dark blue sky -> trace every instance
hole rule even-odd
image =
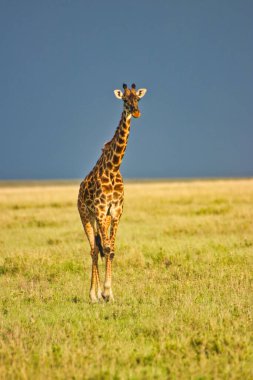
[[[0,86],[0,179],[80,178],[85,176],[99,157],[103,144],[111,138],[118,124],[122,108],[121,101],[114,97],[113,90],[121,87],[123,82],[147,88],[148,92],[140,103],[142,118],[133,121],[128,147],[121,169],[124,177],[218,177],[253,176],[253,19],[253,2],[245,0],[202,0],[168,1],[164,0],[114,1],[59,0],[27,1],[1,0],[0,5],[0,49],[1,53]]]

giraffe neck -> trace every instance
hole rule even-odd
[[[131,116],[124,110],[122,113],[121,120],[111,141],[106,144],[105,145],[102,156],[104,156],[103,163],[104,168],[114,172],[118,171],[124,156],[128,140],[130,130],[131,120]]]

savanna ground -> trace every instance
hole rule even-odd
[[[218,379],[252,379],[252,303],[253,207],[253,180],[219,180],[215,181],[127,183],[125,187],[125,207],[118,234],[116,255],[113,264],[113,287],[115,303],[91,304],[88,299],[91,260],[76,206],[79,184],[27,184],[15,185],[1,184],[0,189],[0,293],[1,304],[0,325],[0,379]],[[100,262],[102,273],[104,264]]]

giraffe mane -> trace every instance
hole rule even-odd
[[[111,140],[105,143],[102,149],[102,152],[107,151],[110,147],[110,145],[112,141],[112,138]]]

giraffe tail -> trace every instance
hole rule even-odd
[[[95,241],[100,253],[101,258],[103,258],[105,256],[102,245],[101,241],[101,237],[99,233],[97,233],[95,237]]]

